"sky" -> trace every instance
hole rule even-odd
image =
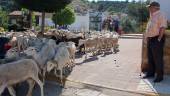
[[[106,0],[109,1],[127,1],[125,0]],[[136,1],[140,1],[140,0],[134,0]],[[87,0],[90,1],[94,1],[92,0]],[[146,0],[142,0],[141,1],[145,1]],[[131,1],[133,0],[128,0]],[[94,0],[96,1],[98,0]]]

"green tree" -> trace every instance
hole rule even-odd
[[[13,1],[15,0],[0,0],[0,5],[3,11],[12,12],[10,11],[19,10],[20,9],[18,5]]]
[[[56,12],[53,16],[52,19],[56,26],[57,25],[61,25],[59,26],[64,25],[69,25],[73,23],[74,23],[75,19],[75,16],[73,8],[72,8],[68,6],[69,7],[65,7],[65,8],[61,10]]]
[[[51,13],[62,9],[65,8],[66,5],[72,2],[70,1],[72,0],[47,0],[49,1],[45,0],[15,0],[21,7],[26,8],[30,10],[35,11],[42,12],[42,21],[41,28],[41,32],[44,32],[45,18],[45,12],[50,12],[48,13],[52,12]]]
[[[137,25],[137,29],[140,29],[138,31],[142,32],[145,30],[145,26],[144,26],[145,24],[148,20],[149,16],[149,12],[146,6],[148,3],[149,2],[131,2],[133,3],[129,3],[128,6],[128,12],[127,12],[130,17],[136,20],[138,27]]]
[[[35,13],[31,12],[30,11],[31,16],[31,20],[32,24],[30,25],[36,26],[36,20]]]
[[[126,33],[131,32],[136,32],[137,30],[137,25],[138,27],[136,20],[128,17],[124,17],[123,19],[122,17],[120,24],[124,32],[125,30]]]
[[[128,15],[134,18],[140,22],[143,22],[141,23],[146,22],[147,22],[148,18],[149,18],[149,14],[148,10],[146,6],[147,5],[146,2],[138,2],[136,3],[129,3],[128,6]]]
[[[8,19],[7,12],[2,10],[0,7],[0,27],[2,27],[6,29],[8,25]]]

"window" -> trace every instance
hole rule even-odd
[[[16,19],[11,19],[11,23],[14,24],[16,24],[16,22],[17,24]]]

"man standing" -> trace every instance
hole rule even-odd
[[[146,74],[143,78],[147,78],[154,77],[156,74],[156,77],[154,81],[155,83],[157,82],[161,82],[163,79],[164,70],[163,53],[163,49],[165,40],[164,33],[167,26],[167,20],[164,15],[160,11],[160,4],[157,2],[151,2],[148,6],[150,14],[150,18],[147,25],[145,36],[145,41],[147,41],[148,60],[149,67]]]

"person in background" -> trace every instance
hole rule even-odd
[[[118,33],[119,29],[119,22],[116,18],[114,21],[114,31]]]
[[[167,20],[165,16],[161,11],[160,13],[160,4],[157,2],[151,2],[148,6],[150,14],[150,18],[148,22],[144,39],[144,42],[147,43],[148,60],[149,67],[147,71],[145,76],[142,78],[150,78],[155,77],[154,81],[155,83],[160,82],[163,80],[164,70],[163,53],[163,49],[165,40],[164,33],[167,26]]]
[[[109,16],[108,19],[108,27],[110,32],[112,32],[114,30],[113,25],[113,21],[111,16]]]

